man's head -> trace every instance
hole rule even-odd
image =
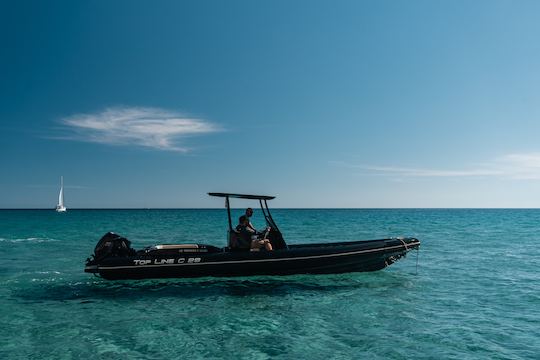
[[[253,209],[251,208],[247,208],[246,211],[246,215],[247,217],[251,217],[253,214]]]
[[[239,224],[242,225],[248,225],[249,221],[247,217],[244,215],[243,215],[239,217]]]

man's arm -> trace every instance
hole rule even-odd
[[[246,227],[252,231],[256,233],[258,233],[258,232],[254,227],[250,221],[249,223]]]

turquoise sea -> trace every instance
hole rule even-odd
[[[0,210],[0,357],[4,359],[270,359],[540,359],[540,210],[422,209],[339,209],[273,210],[274,217],[289,243],[322,242],[379,238],[404,235],[418,237],[423,242],[416,261],[417,252],[380,272],[334,275],[181,280],[105,281],[83,272],[84,261],[104,232],[115,231],[130,239],[136,248],[157,243],[196,242],[221,246],[225,243],[226,220],[225,210],[70,210],[62,215],[50,210]],[[264,226],[259,213],[254,225]]]

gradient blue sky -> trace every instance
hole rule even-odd
[[[540,2],[534,1],[449,1],[2,1],[0,7],[1,54],[0,59],[0,208],[55,207],[60,175],[64,175],[67,207],[222,207],[222,201],[205,195],[209,191],[276,194],[275,207],[539,207],[540,195]]]

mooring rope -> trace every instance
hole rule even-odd
[[[419,248],[418,246],[416,250],[417,250],[416,266],[416,274],[415,272],[416,276],[418,272],[418,264],[419,252]]]
[[[417,252],[416,265],[416,267],[415,271],[417,275],[418,272],[418,266],[419,250],[419,246],[416,248]],[[405,255],[409,250],[409,249],[406,242],[401,238],[396,238],[401,241],[404,247],[406,252]]]
[[[409,251],[407,245],[403,239],[402,238],[398,238],[396,239],[400,240],[405,248],[406,252],[407,252]]]

